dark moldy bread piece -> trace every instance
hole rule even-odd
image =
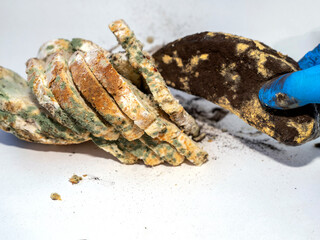
[[[298,63],[289,57],[280,53],[260,42],[245,38],[225,33],[205,32],[184,37],[168,44],[159,50],[153,55],[160,71],[169,86],[204,98],[227,109],[254,127],[279,141],[289,145],[298,145],[315,138],[319,135],[318,126],[318,106],[310,105],[292,110],[276,110],[266,109],[259,103],[258,94],[260,87],[269,80],[283,74],[299,70]]]

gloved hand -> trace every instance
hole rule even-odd
[[[306,105],[310,103],[320,103],[320,43],[316,48],[309,52],[298,62],[300,67],[302,70],[295,72],[286,74],[271,80],[262,87],[259,92],[259,98],[262,104],[268,107],[279,109],[289,109],[298,107]]]

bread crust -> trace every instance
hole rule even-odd
[[[150,149],[144,144],[139,140],[135,140],[130,142],[123,138],[119,138],[118,142],[120,148],[125,149],[138,158],[142,160],[143,160],[144,164],[148,165],[149,166],[155,166],[160,164],[164,162],[165,161],[159,157],[155,152]]]
[[[92,141],[100,148],[105,151],[111,154],[118,159],[121,163],[128,164],[133,164],[137,163],[139,159],[131,153],[125,149],[121,149],[121,145],[120,145],[118,140],[116,141],[108,141],[102,138],[92,137]]]
[[[69,40],[63,39],[54,39],[44,43],[39,49],[38,54],[38,58],[42,60],[46,60],[49,56],[59,51],[63,51],[69,55],[71,55],[73,51],[72,52],[72,47]]]

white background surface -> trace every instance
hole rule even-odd
[[[271,151],[252,144],[246,144],[231,134],[247,136],[252,133],[254,139],[255,130],[249,127],[240,120],[230,114],[216,126],[217,139],[211,143],[204,140],[203,145],[213,159],[201,167],[184,164],[179,167],[159,166],[151,169],[142,165],[124,166],[90,143],[67,147],[45,146],[23,142],[4,132],[0,132],[0,239],[293,239],[320,239],[320,150],[313,147],[315,141],[300,147],[286,147],[263,135],[256,136],[281,149]],[[0,0],[0,65],[15,70],[24,77],[24,64],[28,58],[36,56],[38,48],[45,41],[59,37],[67,38],[80,37],[90,39],[107,48],[117,45],[115,39],[106,27],[111,21],[120,18],[125,19],[144,43],[149,35],[155,38],[155,43],[145,45],[147,50],[185,35],[207,30],[228,32],[259,40],[297,59],[320,42],[319,1],[313,1],[166,1],[83,1],[28,1]],[[74,174],[89,174],[79,185],[71,185],[67,180]],[[52,201],[49,195],[58,191],[63,201]],[[224,133],[220,129],[229,130]]]

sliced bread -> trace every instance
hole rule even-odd
[[[110,24],[109,27],[116,37],[117,37],[118,41],[127,52],[129,61],[134,68],[138,69],[144,78],[155,100],[164,111],[170,116],[171,120],[177,124],[178,126],[183,128],[185,132],[194,136],[194,137],[198,136],[200,132],[199,127],[196,122],[185,110],[173,96],[167,86],[163,78],[157,69],[153,61],[148,54],[144,53],[142,49],[142,45],[136,38],[134,34],[123,20],[119,20]]]
[[[118,140],[119,134],[110,124],[102,122],[98,116],[86,103],[81,96],[73,82],[72,77],[69,71],[67,61],[65,57],[62,52],[58,52],[53,55],[50,72],[50,76],[55,76],[51,78],[50,88],[53,94],[62,108],[74,119],[84,128],[92,134],[97,137],[102,137],[107,140]]]
[[[84,97],[97,111],[102,117],[119,131],[127,140],[131,141],[139,138],[145,133],[139,127],[134,124],[134,122],[123,113],[113,99],[98,81],[92,73],[88,67],[84,60],[81,52],[77,51],[72,56],[69,60],[69,67],[72,74],[73,80],[79,90]]]
[[[114,98],[118,105],[127,116],[134,120],[137,126],[140,120],[145,122],[146,120],[145,116],[151,116],[149,122],[142,124],[140,122],[140,126],[147,134],[153,138],[162,137],[159,139],[167,142],[174,146],[180,154],[185,155],[192,163],[199,165],[207,160],[207,153],[204,151],[193,141],[177,127],[160,115],[155,107],[156,104],[151,102],[150,98],[149,98],[126,79],[117,73],[105,55],[103,51],[95,50],[85,53],[84,58],[90,69],[98,80]],[[174,136],[174,139],[169,138]],[[197,154],[192,154],[193,151]],[[180,143],[179,140],[183,140]]]

